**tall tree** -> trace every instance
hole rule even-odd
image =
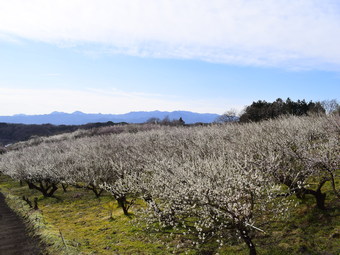
[[[284,102],[280,97],[272,103],[260,100],[251,104],[251,105],[246,107],[243,114],[239,117],[241,122],[255,122],[263,120],[276,118],[282,115],[293,115],[300,116],[307,115],[311,113],[323,114],[326,112],[323,106],[320,102],[316,102],[310,101],[308,104],[304,99],[302,100],[292,101],[289,97]]]

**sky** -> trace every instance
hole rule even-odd
[[[302,99],[315,101],[331,99],[340,100],[340,0],[142,0],[0,0],[0,115],[29,114],[47,114],[53,111],[120,114],[135,111],[146,111],[159,110],[164,111],[185,110],[203,113],[222,113],[233,108],[240,112],[246,105],[258,100],[273,101],[278,98]]]

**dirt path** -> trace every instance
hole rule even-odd
[[[22,220],[9,208],[5,202],[4,196],[0,192],[0,255],[37,255],[42,254],[38,248],[37,241],[27,236],[25,226]]]

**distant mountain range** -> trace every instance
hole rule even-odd
[[[145,111],[131,112],[124,114],[89,114],[78,111],[71,113],[57,112],[53,112],[49,114],[39,115],[29,115],[21,114],[10,116],[0,116],[0,122],[9,123],[34,124],[42,124],[65,125],[81,125],[89,123],[102,122],[112,121],[113,122],[141,123],[145,122],[151,118],[158,118],[162,120],[163,118],[168,117],[170,120],[182,118],[185,122],[185,123],[190,124],[199,122],[206,123],[210,123],[216,120],[219,116],[218,114],[204,113],[205,114],[186,111],[175,111],[171,112],[161,111],[153,111],[147,112]]]

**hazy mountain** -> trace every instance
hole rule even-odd
[[[142,123],[146,121],[151,118],[157,118],[162,119],[167,116],[168,116],[170,120],[182,118],[185,122],[185,123],[190,124],[199,122],[206,123],[210,123],[214,121],[219,115],[206,113],[205,114],[186,111],[175,111],[171,112],[161,111],[156,111],[146,112],[144,111],[132,112],[124,114],[88,114],[78,111],[71,113],[55,112],[49,114],[39,115],[28,115],[20,114],[12,116],[0,116],[0,122],[9,123],[36,124],[46,124],[63,125],[61,124],[70,125],[80,125],[88,123],[113,121],[115,122]]]

